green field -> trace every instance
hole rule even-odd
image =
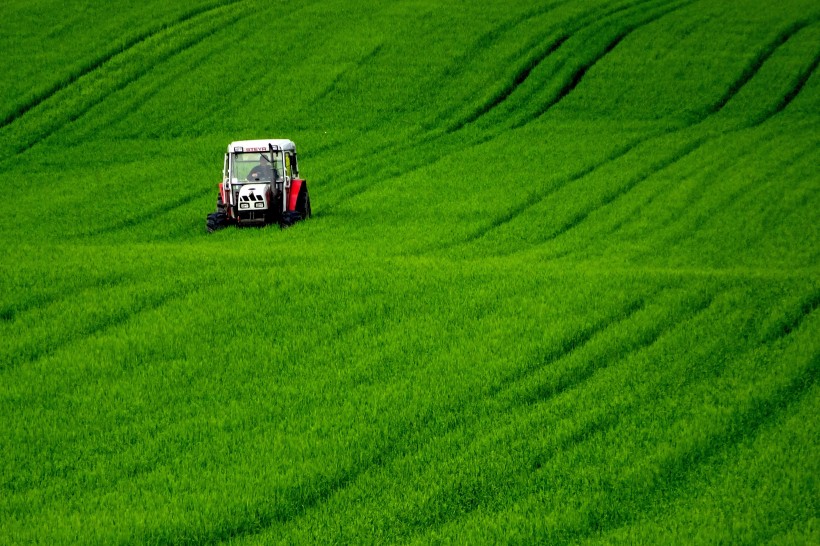
[[[100,1],[6,0],[0,7],[0,173],[6,206],[0,224],[0,477],[0,544],[522,543],[529,544],[820,544],[820,84],[820,4],[815,0],[512,0],[496,3],[450,0],[264,2],[260,0],[112,3]],[[234,139],[292,138],[311,192],[314,218],[290,228],[205,230],[205,215],[213,212],[225,146]]]

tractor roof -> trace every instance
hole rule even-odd
[[[295,144],[291,140],[285,139],[257,139],[255,140],[250,140],[236,141],[229,144],[227,151],[230,152],[236,151],[236,148],[241,148],[245,151],[259,151],[268,150],[270,145],[283,150],[291,151],[295,151]]]

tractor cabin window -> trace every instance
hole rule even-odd
[[[235,153],[232,167],[231,178],[235,180],[239,183],[248,182],[271,182],[273,177],[277,178],[281,178],[283,171],[283,160],[281,152],[273,152],[273,159],[270,152],[249,152],[247,153]]]

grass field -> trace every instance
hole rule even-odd
[[[103,1],[8,0],[0,6],[0,172],[7,204],[0,224],[0,455],[0,544],[264,544],[275,543],[820,544],[820,173],[820,5],[810,0],[561,0],[356,2],[352,0],[143,2],[113,9]],[[213,211],[225,147],[229,141],[265,137],[294,139],[310,189],[314,218],[293,228],[205,230],[205,215]]]

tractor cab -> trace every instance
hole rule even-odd
[[[284,227],[311,216],[310,202],[306,182],[299,177],[296,149],[293,141],[282,139],[233,141],[228,147],[224,157],[222,182],[219,186],[219,195],[217,199],[217,211],[209,215],[207,223],[208,231],[214,231],[231,224],[242,225],[264,225],[277,222]]]

